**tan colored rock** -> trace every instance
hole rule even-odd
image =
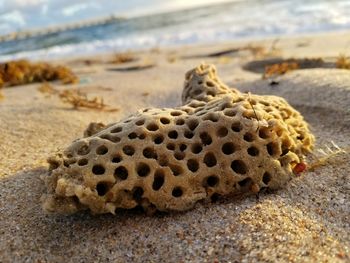
[[[44,209],[51,212],[70,213],[89,208],[93,213],[114,213],[117,208],[129,209],[140,205],[149,211],[186,210],[192,208],[198,200],[224,195],[248,192],[256,193],[262,188],[278,189],[284,186],[293,176],[292,167],[300,162],[304,154],[311,151],[314,139],[301,115],[281,97],[244,94],[229,88],[220,81],[213,66],[203,64],[187,73],[182,99],[184,106],[172,109],[145,109],[119,122],[105,126],[101,124],[91,124],[85,133],[87,137],[76,140],[64,151],[49,159],[50,167],[46,177],[47,193],[42,197]]]

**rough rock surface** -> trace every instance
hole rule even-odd
[[[277,189],[282,187],[293,177],[293,169],[313,147],[314,138],[302,116],[283,99],[275,96],[259,96],[230,89],[219,80],[213,66],[203,64],[187,73],[182,97],[183,105],[177,108],[145,109],[119,122],[104,126],[99,123],[90,125],[85,133],[85,137],[75,141],[64,151],[49,159],[50,169],[46,177],[47,193],[42,197],[44,209],[51,212],[70,213],[89,208],[93,213],[115,213],[116,209],[123,208],[129,209],[140,206],[149,211],[186,210],[192,208],[197,200],[215,198],[219,195],[228,195],[249,192],[257,193],[263,188]]]

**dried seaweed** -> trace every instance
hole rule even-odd
[[[320,149],[318,149],[319,154],[317,155],[314,154],[313,160],[308,166],[308,170],[310,171],[314,171],[315,169],[325,165],[329,164],[333,159],[341,154],[345,154],[350,152],[350,148],[344,149],[346,148],[341,148],[336,144],[332,141],[331,140],[331,145],[325,145],[325,147]]]
[[[294,70],[299,69],[299,64],[296,62],[281,62],[283,63],[279,63],[271,65],[265,67],[265,71],[263,77],[263,78],[267,78],[272,77],[278,75],[282,75],[290,71]]]
[[[76,75],[68,68],[64,66],[56,65],[52,65],[47,63],[41,62],[33,63],[26,60],[20,60],[16,61],[11,61],[3,63],[0,63],[0,87],[6,87],[27,84],[31,83],[49,81],[60,80],[64,84],[68,84],[77,83],[78,79]]]
[[[342,54],[340,55],[339,56],[336,61],[336,68],[343,69],[350,69],[350,57],[346,57],[346,55]]]
[[[75,89],[66,89],[62,91],[57,90],[53,86],[48,83],[45,83],[37,89],[42,93],[49,95],[57,95],[62,102],[72,105],[74,109],[85,108],[103,111],[111,112],[118,111],[118,108],[113,108],[109,106],[104,103],[104,99],[101,97],[97,97],[89,98],[87,94],[81,90]]]
[[[130,53],[128,52],[126,53],[121,53],[115,54],[113,58],[109,61],[109,63],[114,64],[121,64],[134,61],[137,59]]]
[[[267,65],[265,66],[265,70],[263,76],[264,79],[269,78],[276,76],[285,74],[288,72],[299,69],[316,68],[325,66],[325,61],[321,58],[311,58],[297,59],[291,58],[293,59],[288,59],[283,61],[279,63],[275,63],[271,65]]]

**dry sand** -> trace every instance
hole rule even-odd
[[[280,191],[260,194],[258,200],[255,196],[233,199],[221,199],[214,204],[200,203],[192,210],[184,213],[159,214],[151,217],[137,211],[124,211],[116,215],[93,216],[86,212],[71,216],[49,215],[42,211],[39,199],[44,190],[44,186],[39,177],[46,169],[45,159],[59,147],[63,147],[82,134],[86,126],[93,121],[109,122],[116,121],[143,107],[170,107],[180,104],[180,96],[185,72],[202,61],[216,64],[224,81],[244,91],[250,91],[260,94],[273,94],[283,96],[305,116],[317,138],[317,148],[321,148],[333,141],[343,148],[350,149],[350,71],[330,69],[312,69],[295,71],[278,78],[275,85],[270,85],[268,80],[261,80],[261,74],[243,70],[244,65],[258,58],[249,51],[235,52],[218,57],[207,57],[203,55],[249,44],[266,46],[269,51],[274,39],[258,41],[249,41],[207,46],[193,46],[176,49],[156,50],[148,52],[135,53],[140,60],[129,64],[115,65],[97,62],[87,65],[76,59],[64,61],[78,72],[83,83],[76,86],[92,95],[103,96],[109,105],[120,108],[118,112],[111,113],[88,110],[74,110],[55,97],[47,98],[37,90],[39,85],[29,85],[4,89],[5,98],[0,105],[0,262],[350,262],[350,205],[350,153],[340,154],[330,160],[326,165],[305,173]],[[350,53],[350,32],[333,34],[280,39],[275,45],[279,50],[271,52],[284,57],[323,57],[332,62],[339,53]],[[122,71],[115,70],[145,62],[157,64],[144,70]],[[107,55],[93,59],[107,59]],[[68,87],[56,86],[62,90]]]

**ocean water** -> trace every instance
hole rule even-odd
[[[123,19],[111,21],[101,25],[88,26],[77,29],[69,29],[59,32],[49,33],[20,40],[0,42],[0,61],[18,58],[46,59],[76,55],[100,53],[105,52],[119,52],[131,49],[140,49],[198,43],[212,43],[247,38],[260,38],[265,37],[346,30],[350,30],[350,0],[248,0],[246,1],[231,1],[223,3],[190,7],[186,5],[176,5],[161,9],[155,9],[157,1],[153,1],[155,13],[152,13],[152,6],[148,6],[148,10],[145,14],[134,12],[129,12],[124,6]],[[208,4],[208,0],[203,2]]]

